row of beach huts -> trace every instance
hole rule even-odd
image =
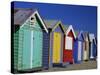
[[[12,36],[13,36],[12,47],[13,45],[12,52],[13,52],[12,57],[12,68],[14,72],[26,72],[35,71],[52,68],[55,67],[64,67],[68,65],[75,64],[81,64],[83,61],[96,60],[97,56],[97,39],[93,33],[91,33],[83,31],[79,31],[79,32],[74,30],[72,25],[63,25],[63,23],[61,21],[57,20],[46,20],[42,19],[40,15],[37,10],[29,9],[23,9],[19,8],[21,9],[14,9],[12,12],[12,21],[14,22],[13,25],[13,32],[14,32]]]

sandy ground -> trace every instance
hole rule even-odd
[[[56,68],[51,68],[48,70],[44,70],[39,72],[50,72],[59,71],[63,71],[74,70],[78,70],[91,69],[96,69],[97,67],[97,61],[92,60],[90,61],[85,61],[80,64],[72,64],[68,65],[64,68],[60,68],[54,67]]]

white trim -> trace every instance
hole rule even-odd
[[[95,38],[94,34],[90,33],[89,36],[89,38],[90,42],[94,42],[92,41],[96,39]]]
[[[75,40],[76,38],[76,36],[73,28],[72,25],[70,25],[67,30],[66,33],[67,36],[70,31],[71,29],[74,36]]]
[[[38,11],[35,11],[27,20],[23,23],[21,27],[23,27],[24,24],[29,21],[29,20],[33,15],[34,17],[36,13],[39,18],[43,26],[47,33],[48,33],[48,30],[45,25],[43,21],[42,20],[42,19],[39,14]]]
[[[80,41],[78,41],[78,59],[80,62],[81,58],[82,52],[81,54],[82,46],[82,42]]]
[[[72,50],[73,46],[73,41],[72,37],[70,37],[66,36],[65,47],[65,49],[70,50]]]
[[[90,53],[91,51],[90,56],[91,59],[94,58],[93,55],[93,43],[91,43],[91,50]]]
[[[58,21],[53,28],[54,31],[56,27],[57,28],[59,26],[61,30],[63,30],[64,34],[65,32],[65,30],[64,29],[61,21]],[[60,26],[61,26],[62,27],[60,27]],[[62,29],[61,29],[61,28],[62,28]]]
[[[78,38],[82,37],[83,33],[83,31],[81,30],[78,35]]]
[[[37,10],[35,13],[36,14],[37,14],[40,20],[43,25],[43,26],[47,33],[48,33],[48,30],[45,25],[43,21],[42,20],[42,19],[39,14]]]
[[[30,55],[31,53],[30,58],[30,66],[32,69],[32,65],[33,55],[33,31],[31,31],[31,51]]]

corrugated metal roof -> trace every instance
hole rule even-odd
[[[47,28],[51,28],[52,29],[57,23],[58,22],[60,21],[56,20],[44,20],[45,25],[46,23]]]
[[[14,15],[14,24],[17,25],[21,25],[26,21],[29,16],[31,16],[34,11],[35,10],[29,9],[21,9],[17,10],[17,11]]]

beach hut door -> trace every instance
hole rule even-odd
[[[23,61],[22,59],[23,65],[23,69],[30,69],[31,67],[30,63],[31,63],[30,57],[31,53],[31,30],[24,30],[23,43],[22,42],[23,46]]]
[[[81,58],[82,54],[82,42],[80,40],[78,43],[78,60],[80,61],[82,57]]]
[[[31,54],[32,52],[31,57],[31,63],[32,61],[31,65],[33,69],[34,68],[41,67],[42,65],[42,40],[43,36],[41,31],[34,31],[32,32],[33,36],[32,38],[33,42],[32,40],[33,45],[32,43]]]
[[[90,53],[91,51],[90,56],[91,60],[93,57],[93,42],[91,42],[90,46],[91,44],[90,49],[91,49]]]
[[[54,36],[53,45],[53,63],[59,63],[60,61],[60,57],[61,51],[60,53],[61,49],[61,46],[60,48],[61,44],[61,34],[57,32],[54,32]]]

